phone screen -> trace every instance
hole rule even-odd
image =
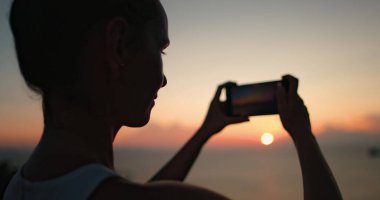
[[[277,108],[276,93],[277,84],[281,81],[273,81],[269,82],[237,86],[232,86],[227,88],[227,103],[229,106],[229,114],[232,115],[250,116],[257,115],[262,115],[277,114],[278,112]]]

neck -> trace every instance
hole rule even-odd
[[[92,111],[97,109],[91,109],[91,106],[75,106],[75,104],[63,104],[50,105],[44,110],[45,124],[44,131],[41,139],[31,158],[28,162],[32,166],[37,166],[51,164],[57,168],[57,173],[67,171],[88,163],[100,163],[112,169],[114,168],[113,151],[112,145],[117,132],[120,127],[113,126],[106,116],[102,116]]]
[[[114,168],[113,157],[113,150],[112,146],[114,138],[114,130],[109,126],[97,120],[79,119],[78,124],[70,126],[57,126],[46,124],[43,135],[36,151],[43,150],[42,152],[48,152],[49,155],[44,154],[49,157],[71,159],[69,160],[65,160],[66,163],[72,163],[75,165],[82,165],[86,163],[100,163],[112,169]]]

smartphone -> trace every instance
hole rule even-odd
[[[278,114],[276,95],[277,85],[281,82],[287,91],[289,83],[285,80],[279,80],[277,81],[273,81],[258,83],[243,85],[231,85],[226,88],[226,97],[227,109],[228,115],[233,116],[252,116],[265,115]]]

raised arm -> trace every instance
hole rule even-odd
[[[223,88],[232,83],[226,83],[219,86],[213,99],[211,102],[206,118],[203,123],[201,127],[194,135],[180,150],[157,174],[153,176],[150,182],[160,180],[170,180],[183,181],[186,177],[192,166],[194,162],[198,156],[204,144],[215,134],[219,132],[228,125],[242,122],[249,121],[249,117],[231,117],[226,115],[226,110],[225,103],[219,100]]]
[[[290,135],[294,142],[297,150],[301,166],[303,180],[304,194],[304,200],[337,200],[342,199],[338,186],[331,171],[320,150],[319,146],[312,133],[311,126],[307,109],[299,95],[297,94],[298,80],[290,75],[282,77],[289,81],[289,91],[285,92],[284,86],[279,85],[277,94],[279,114],[283,125]]]

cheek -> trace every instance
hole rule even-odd
[[[118,112],[125,117],[129,115],[135,116],[144,114],[150,109],[153,99],[158,90],[161,86],[163,80],[162,69],[162,65],[158,62],[152,63],[153,59],[151,59],[137,65],[136,70],[132,70],[124,71],[121,75],[122,77],[120,81],[115,84],[112,88],[112,102],[110,102],[114,112]]]
[[[153,92],[155,93],[161,88],[163,80],[163,64],[160,52],[150,52],[145,58],[139,73],[140,77],[144,80],[141,80],[143,85],[144,85],[146,90],[149,90],[146,92]]]
[[[160,54],[155,60],[154,68],[152,73],[154,77],[155,82],[156,80],[155,84],[157,87],[157,91],[160,87],[161,88],[163,81],[163,64],[162,59]]]
[[[155,52],[151,49],[140,54],[133,57],[133,60],[129,60],[126,68],[120,72],[120,79],[113,85],[112,90],[111,101],[112,113],[114,113],[117,121],[127,121],[131,120],[144,119],[148,117],[151,109],[154,98],[160,88],[161,88],[163,80],[163,64],[160,52]]]
[[[114,121],[118,122],[122,121],[123,122],[127,122],[139,119],[141,114],[145,112],[141,105],[142,101],[142,98],[138,96],[139,92],[137,87],[130,87],[123,85],[119,85],[115,87],[114,87],[112,91],[110,104],[109,105],[111,109],[110,117],[113,118]]]

